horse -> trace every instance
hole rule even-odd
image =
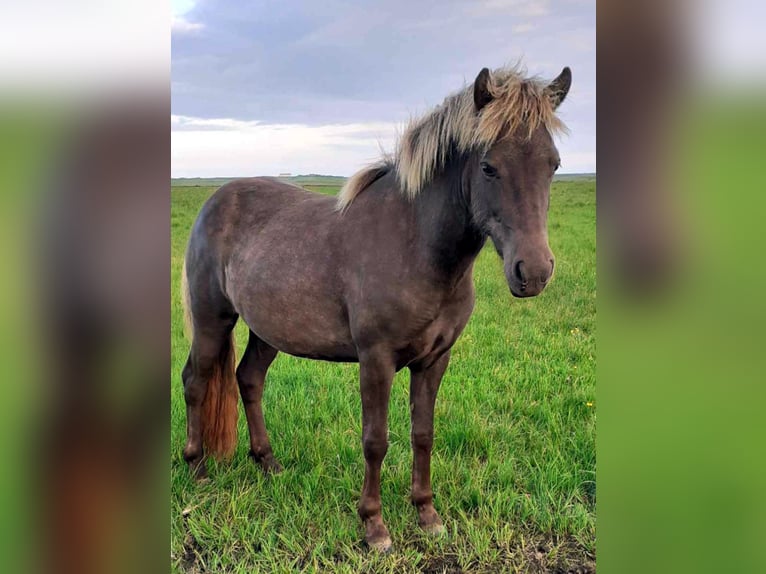
[[[387,416],[393,376],[406,366],[410,372],[411,444],[413,451],[411,498],[421,527],[428,533],[440,534],[444,525],[434,506],[430,472],[435,400],[454,345],[474,309],[473,264],[489,237],[501,259],[509,290],[514,297],[532,297],[543,291],[554,273],[554,258],[547,241],[547,216],[551,181],[561,161],[552,136],[567,129],[555,113],[572,85],[568,66],[550,83],[526,76],[517,66],[494,70],[482,69],[472,84],[451,95],[425,115],[410,121],[392,154],[352,175],[336,198],[309,192],[272,178],[238,179],[221,186],[204,204],[191,230],[183,273],[185,307],[193,333],[190,352],[182,373],[187,420],[187,441],[182,454],[197,479],[206,477],[205,453],[220,459],[231,455],[236,445],[237,389],[243,403],[249,432],[251,457],[266,472],[281,472],[268,437],[261,404],[267,370],[279,352],[315,360],[358,362],[362,410],[362,447],[365,463],[363,486],[357,508],[370,549],[387,552],[393,544],[381,514],[381,465],[388,448]],[[236,369],[232,330],[240,317],[249,326],[249,341]]]

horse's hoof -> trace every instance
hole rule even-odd
[[[378,553],[386,553],[390,551],[392,547],[392,541],[388,530],[382,520],[381,516],[379,515],[371,517],[364,521],[365,529],[365,541],[370,549]]]
[[[280,474],[284,470],[282,466],[275,458],[270,461],[263,461],[260,463],[263,471],[266,475],[273,474]]]
[[[257,455],[251,450],[249,454],[251,457],[262,470],[266,474],[278,474],[282,472],[283,468],[282,466],[271,453],[263,455]]]
[[[441,519],[439,515],[431,504],[429,504],[418,507],[419,523],[421,529],[430,535],[436,536],[442,534],[445,530]]]
[[[367,544],[370,549],[378,553],[385,554],[390,553],[392,549],[392,541],[389,535],[382,538],[374,540],[368,540]]]

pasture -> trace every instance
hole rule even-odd
[[[240,405],[239,448],[230,463],[209,463],[210,481],[196,485],[181,456],[185,437],[185,408],[180,374],[190,345],[184,337],[179,289],[181,265],[190,228],[203,202],[217,188],[203,185],[171,188],[172,274],[171,560],[173,572],[548,572],[590,572],[595,562],[595,327],[596,323],[595,178],[560,178],[553,183],[549,216],[550,245],[557,259],[555,279],[539,297],[523,300],[511,298],[500,261],[489,241],[475,265],[476,309],[455,348],[437,400],[432,468],[435,506],[444,520],[447,534],[435,540],[420,532],[409,498],[411,458],[409,439],[408,370],[398,373],[392,390],[389,423],[389,448],[382,470],[383,515],[395,544],[392,553],[382,556],[368,552],[361,543],[364,533],[356,510],[363,474],[358,366],[306,360],[280,354],[268,373],[263,402],[265,417],[275,455],[285,467],[283,474],[267,477],[249,460],[245,418]],[[238,357],[245,348],[247,329],[241,322],[237,328]],[[339,188],[321,184],[313,190],[333,194]]]

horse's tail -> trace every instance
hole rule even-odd
[[[234,453],[237,443],[238,393],[238,388],[235,371],[235,352],[234,335],[233,330],[226,337],[208,383],[206,395],[202,405],[202,437],[204,446],[207,453],[218,459],[228,458]]]
[[[183,329],[184,335],[189,341],[193,340],[193,325],[190,307],[190,295],[186,267],[186,259],[184,256],[181,269],[181,299],[183,310]]]
[[[223,342],[208,381],[206,394],[201,407],[201,424],[202,440],[206,453],[217,459],[229,458],[234,452],[237,444],[238,388],[235,370],[236,366],[234,333],[233,328]],[[182,271],[182,298],[184,309],[185,333],[193,338],[193,319],[190,304],[190,294],[185,262]]]

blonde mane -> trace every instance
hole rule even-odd
[[[376,180],[392,170],[396,171],[401,190],[409,198],[415,197],[446,164],[451,152],[465,153],[490,146],[503,134],[513,132],[526,125],[528,137],[542,124],[551,134],[566,131],[564,124],[555,114],[555,106],[550,93],[546,90],[548,83],[536,78],[527,78],[518,66],[496,69],[491,74],[488,86],[492,99],[477,115],[472,84],[450,96],[424,116],[411,120],[401,136],[393,156],[360,170],[349,179],[341,190],[338,199],[338,208],[344,211],[359,194]]]

